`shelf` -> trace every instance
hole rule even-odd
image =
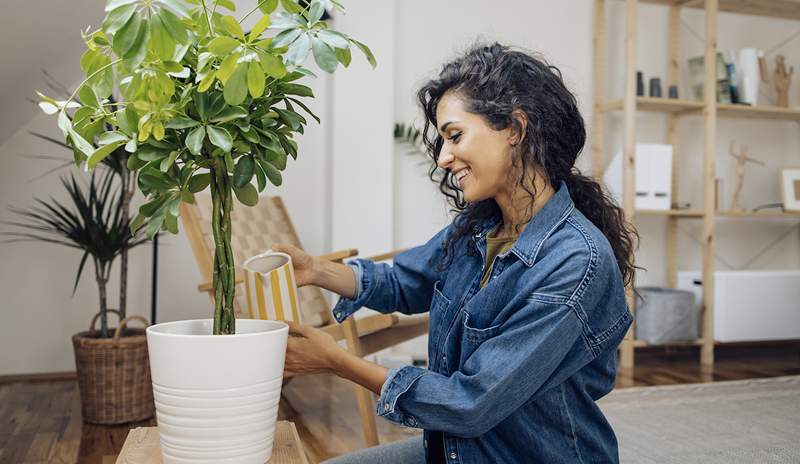
[[[800,108],[783,108],[763,106],[755,106],[727,104],[717,104],[717,116],[732,118],[765,119],[795,121],[800,121]],[[647,97],[636,97],[636,109],[642,111],[682,114],[693,113],[701,114],[704,106],[703,102],[689,100]],[[623,107],[623,100],[614,100],[603,105],[601,109],[605,111],[621,111]]]
[[[688,209],[678,210],[672,209],[674,210],[636,210],[635,214],[639,215],[648,216],[670,216],[692,218],[702,218],[704,214],[702,210],[694,210]]]
[[[800,20],[800,0],[719,0],[719,11],[778,18]],[[700,0],[640,0],[644,3],[650,3],[668,5],[674,4],[689,8],[700,9],[704,9],[704,2]]]
[[[763,212],[754,212],[746,211],[742,212],[728,211],[717,211],[714,217],[721,218],[762,218],[766,219],[773,218],[789,218],[800,219],[800,212],[779,212],[775,211]],[[681,218],[700,219],[704,217],[704,211],[693,209],[677,210],[636,210],[635,214],[643,216],[665,216]]]
[[[800,212],[780,212],[776,211],[762,212],[751,212],[747,211],[743,212],[727,211],[717,212],[716,216],[720,217],[737,218],[800,218]]]
[[[643,340],[633,339],[633,347],[663,346],[701,346],[704,342],[704,338],[699,338],[699,339],[687,341],[677,342],[667,342],[663,343],[651,344]]]

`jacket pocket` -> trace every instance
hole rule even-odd
[[[470,313],[466,310],[462,310],[462,315],[464,330],[464,336],[466,340],[476,345],[498,334],[500,331],[501,324],[494,325],[487,327],[481,327],[480,325],[470,321]]]

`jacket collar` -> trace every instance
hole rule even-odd
[[[515,254],[526,266],[533,267],[536,257],[544,242],[560,224],[564,221],[574,208],[574,204],[571,198],[566,184],[562,181],[557,191],[533,217],[513,246],[510,252]],[[473,238],[477,242],[484,239],[489,232],[502,221],[500,217],[494,217],[485,220],[481,223],[475,226]]]

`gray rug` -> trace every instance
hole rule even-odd
[[[621,462],[630,464],[675,463],[727,464],[734,463],[800,463],[800,375],[772,378],[657,387],[640,387],[617,389],[598,402],[616,432],[619,441]]]

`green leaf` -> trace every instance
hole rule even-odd
[[[302,9],[296,2],[296,0],[280,0],[280,2],[283,7],[287,12],[292,13],[299,13],[303,10]]]
[[[255,206],[258,202],[258,193],[256,189],[253,185],[248,183],[244,186],[240,188],[235,186],[234,185],[233,190],[238,200],[243,204],[247,206]]]
[[[258,6],[263,13],[268,15],[272,13],[276,9],[278,4],[278,0],[261,0]]]
[[[333,49],[320,39],[314,39],[312,42],[313,55],[316,62],[320,67],[320,68],[329,73],[333,73],[338,65],[338,61]]]
[[[137,157],[142,160],[147,162],[160,160],[168,156],[169,151],[153,146],[149,144],[142,144],[137,151]]]
[[[317,32],[317,37],[323,41],[327,44],[332,48],[337,49],[349,49],[349,43],[346,37],[341,34],[337,32],[323,29]]]
[[[221,16],[221,23],[225,31],[241,40],[245,40],[244,32],[239,22],[232,16],[226,15]]]
[[[211,122],[218,123],[223,123],[231,121],[235,119],[247,117],[249,113],[247,110],[239,106],[231,106],[226,108],[210,120]]]
[[[231,0],[215,0],[216,4],[231,11],[235,12],[236,8],[235,3]]]
[[[255,164],[252,157],[247,155],[243,155],[238,160],[233,171],[233,183],[234,187],[241,188],[243,187],[251,181],[254,174],[254,170]]]
[[[265,189],[266,185],[266,177],[262,169],[257,165],[254,170],[255,171],[255,175],[257,179],[257,188],[259,192],[261,192]]]
[[[232,106],[239,105],[244,102],[248,92],[247,83],[247,63],[237,65],[230,77],[225,83],[223,91],[225,102]]]
[[[127,135],[122,132],[118,131],[109,131],[105,132],[98,137],[98,145],[106,145],[115,142],[122,141],[126,142],[130,139]]]
[[[279,79],[286,75],[287,71],[281,58],[270,53],[266,52],[263,52],[258,54],[261,61],[262,69],[270,76],[274,78]]]
[[[171,129],[183,129],[195,127],[201,124],[200,122],[185,116],[177,116],[167,121],[164,128]]]
[[[94,91],[92,88],[86,85],[82,85],[78,93],[79,98],[82,103],[87,106],[94,108],[99,108],[100,104]]]
[[[160,172],[152,169],[147,169],[139,175],[139,182],[153,190],[160,191],[165,191],[171,189],[173,185],[167,176]]]
[[[316,120],[318,124],[322,122],[321,121],[319,117],[315,114],[302,102],[301,101],[294,98],[288,97],[287,100],[290,100],[294,102],[303,108],[310,116]]]
[[[200,174],[196,174],[190,178],[188,184],[188,188],[191,193],[197,193],[202,191],[206,189],[210,183],[210,173],[202,173]]]
[[[149,41],[150,31],[150,21],[143,21],[137,37],[131,47],[126,54],[122,55],[122,58],[127,61],[128,68],[136,68],[141,64],[145,57],[148,49],[147,45]]]
[[[170,9],[178,15],[187,18],[191,17],[191,13],[187,7],[183,5],[182,0],[158,0],[163,4],[170,8]]]
[[[137,213],[137,214],[131,222],[129,226],[131,230],[131,233],[134,234],[144,223],[146,217],[142,214],[141,213]]]
[[[151,217],[159,209],[164,205],[169,198],[167,195],[158,195],[157,197],[151,200],[140,206],[139,210],[139,214],[145,217]]]
[[[207,130],[209,138],[212,144],[220,148],[226,152],[230,152],[232,147],[232,138],[230,134],[226,129],[216,126],[208,126]]]
[[[186,138],[186,145],[190,152],[195,156],[199,156],[202,150],[203,146],[203,141],[205,137],[206,133],[204,126],[199,126],[190,131]]]
[[[248,42],[252,42],[259,37],[269,27],[270,23],[270,17],[267,15],[265,15],[254,25],[250,32],[248,36]]]
[[[349,48],[335,48],[334,51],[339,62],[346,68],[348,67],[352,60],[351,52]]]
[[[274,186],[280,186],[282,183],[282,176],[279,170],[274,167],[271,163],[259,160],[259,165],[270,181]]]
[[[102,23],[102,27],[105,33],[109,35],[113,35],[129,21],[131,17],[135,12],[137,6],[134,2],[130,4],[125,5],[110,11]]]
[[[285,55],[286,61],[291,64],[300,65],[304,62],[311,48],[311,40],[307,34],[303,33],[290,45],[288,50]]]
[[[117,55],[124,58],[137,40],[139,36],[140,29],[142,28],[142,20],[139,15],[132,15],[129,19],[119,30],[113,37],[112,48]]]
[[[159,15],[151,16],[150,27],[151,40],[149,42],[150,48],[155,54],[159,58],[163,61],[170,60],[173,56],[176,43],[163,24]]]
[[[272,41],[272,47],[277,48],[283,47],[292,43],[303,33],[302,30],[295,28],[282,31],[275,36]]]
[[[369,48],[364,44],[353,39],[350,39],[364,54],[372,67],[375,68],[377,64],[374,56]]]
[[[121,7],[130,4],[135,3],[139,0],[108,0],[105,7],[105,12],[109,12]]]
[[[180,152],[179,150],[175,150],[170,153],[169,157],[163,159],[159,167],[162,172],[166,172],[172,167]]]
[[[93,169],[99,163],[115,150],[126,143],[125,141],[118,141],[103,146],[94,151],[88,158],[87,164],[89,169]]]
[[[164,224],[166,228],[170,233],[175,234],[179,232],[177,217],[171,213],[167,213],[164,218]]]
[[[301,124],[306,123],[305,118],[293,111],[276,108],[274,110],[279,114],[281,119],[295,131],[299,128]]]
[[[168,10],[162,8],[159,12],[159,16],[160,16],[164,26],[175,41],[180,44],[185,44],[188,40],[188,35],[186,27],[175,14]]]
[[[237,66],[237,60],[241,57],[241,53],[235,52],[226,57],[221,63],[216,73],[216,77],[224,84],[226,84],[229,78]]]
[[[208,45],[208,50],[212,53],[219,56],[227,55],[233,51],[233,50],[241,45],[241,42],[231,37],[225,36],[220,36],[213,39]]]
[[[308,22],[313,24],[319,21],[325,11],[324,5],[320,1],[316,0],[312,0],[310,10],[309,8]]]
[[[259,63],[260,62],[254,60],[249,63],[247,77],[247,83],[250,94],[254,99],[260,97],[264,94],[265,84],[265,77],[264,72]]]

